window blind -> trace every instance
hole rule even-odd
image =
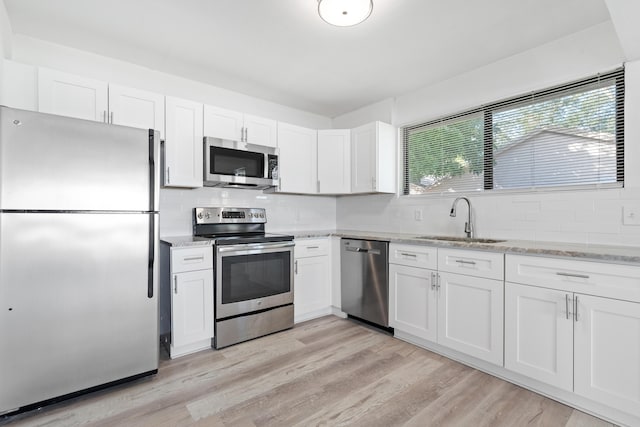
[[[403,133],[404,157],[404,194],[412,194],[518,188],[548,188],[578,185],[622,184],[624,177],[624,68],[578,81],[501,101],[441,119],[404,128]]]

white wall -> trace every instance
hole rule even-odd
[[[333,128],[338,129],[350,129],[374,121],[381,121],[387,123],[394,123],[395,99],[389,98],[373,104],[342,115],[334,118],[333,121]]]
[[[472,199],[478,236],[545,241],[560,241],[599,244],[637,245],[640,240],[640,226],[623,225],[623,207],[632,207],[640,212],[640,122],[634,118],[640,116],[640,61],[626,64],[625,188],[578,191],[481,193],[467,194]],[[399,126],[440,117],[520,94],[588,76],[620,66],[625,60],[612,24],[607,22],[439,83],[396,98],[393,111],[385,113],[394,117],[394,124]],[[364,230],[373,229],[420,234],[463,235],[465,211],[461,205],[456,219],[448,216],[455,194],[410,197],[382,195],[376,196],[352,196],[339,198],[337,204],[337,228]],[[415,221],[415,210],[421,210],[423,221]],[[380,105],[373,105],[369,112],[380,114]],[[366,108],[356,114],[361,117],[367,117]],[[343,119],[335,118],[334,123]]]

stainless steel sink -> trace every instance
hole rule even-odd
[[[484,243],[488,244],[504,242],[507,240],[505,240],[478,238],[457,237],[451,236],[416,236],[417,239],[431,240],[448,241],[457,242],[480,243]]]

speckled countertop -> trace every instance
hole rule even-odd
[[[293,235],[296,239],[317,238],[332,236],[351,238],[387,241],[397,243],[418,244],[439,247],[484,250],[504,253],[577,258],[587,260],[624,263],[640,264],[640,247],[628,246],[598,245],[571,243],[516,240],[508,240],[492,243],[434,240],[419,238],[415,234],[351,230],[322,230],[282,231],[278,230],[276,233],[288,234]],[[207,239],[190,236],[177,236],[175,237],[163,237],[161,240],[174,246],[192,246],[208,245],[212,243]]]

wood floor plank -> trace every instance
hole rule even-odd
[[[0,418],[0,425],[49,427],[90,425],[103,427],[118,426],[230,426],[238,427],[324,426],[451,426],[496,427],[505,426],[586,427],[612,427],[611,424],[496,378],[349,320],[328,316],[298,325],[290,330],[220,350],[208,350],[174,360],[161,360],[159,373],[154,377],[115,387],[17,416]]]

